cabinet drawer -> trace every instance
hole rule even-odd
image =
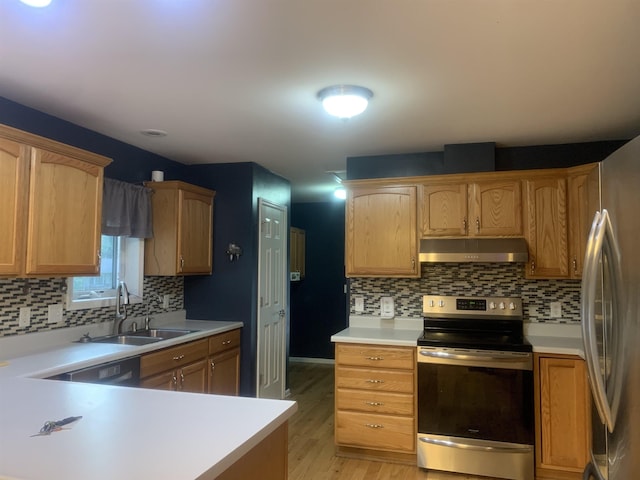
[[[140,374],[142,378],[189,364],[196,361],[207,357],[208,351],[208,339],[204,339],[179,345],[148,354],[141,357],[141,370]]]
[[[208,346],[210,355],[240,346],[240,329],[236,329],[231,331],[215,335],[209,338],[209,342]]]
[[[413,453],[415,449],[416,432],[414,426],[414,422],[412,418],[339,411],[336,411],[335,443],[342,445],[355,446],[373,449],[378,449]]]
[[[414,378],[413,371],[402,371],[371,369],[344,367],[336,367],[336,388],[343,388],[375,390],[402,393],[407,393],[412,394],[414,391]]]
[[[402,393],[395,393],[375,391],[368,391],[337,389],[336,400],[336,409],[341,410],[353,410],[362,412],[412,416],[414,412],[414,395]]]
[[[349,365],[388,368],[409,369],[413,370],[415,367],[415,348],[389,347],[384,347],[368,345],[350,345],[338,344],[336,347],[336,363],[343,365]]]

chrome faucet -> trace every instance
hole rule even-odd
[[[121,281],[118,285],[116,289],[116,311],[114,325],[114,334],[118,334],[122,333],[122,325],[124,321],[127,317],[126,305],[129,305],[130,303],[129,293],[125,282]]]

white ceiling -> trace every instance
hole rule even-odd
[[[443,144],[494,141],[501,147],[632,138],[640,133],[640,1],[634,0],[54,0],[46,10],[26,7],[17,0],[0,1],[0,95],[12,100],[186,164],[254,161],[291,181],[294,201],[328,200],[337,182],[325,171],[345,169],[347,156],[443,150]],[[375,94],[365,114],[345,121],[325,115],[315,94],[322,88],[339,82],[369,87]],[[146,138],[138,132],[150,128],[168,131],[166,138]]]

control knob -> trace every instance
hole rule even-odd
[[[504,302],[500,302],[499,304],[499,308],[503,310],[505,309],[505,304]]]
[[[489,308],[492,310],[493,310],[497,307],[496,306],[495,302],[490,302],[489,304]]]

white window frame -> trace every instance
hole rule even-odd
[[[143,302],[143,281],[144,259],[144,239],[125,237],[120,237],[118,276],[118,281],[125,281],[130,297],[130,303],[134,304]],[[67,282],[66,309],[71,311],[113,306],[116,305],[115,290],[105,290],[99,297],[88,299],[73,299],[73,277],[68,277]]]

